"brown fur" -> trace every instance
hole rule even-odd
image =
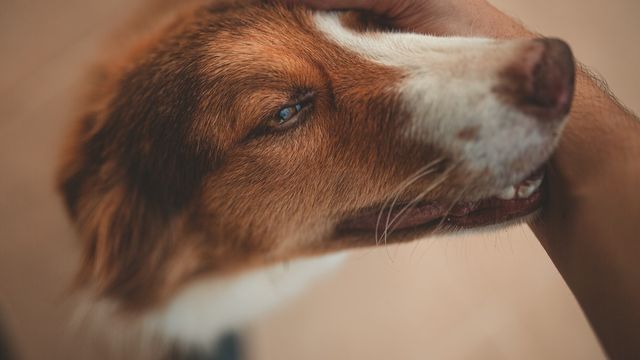
[[[395,185],[440,154],[435,148],[425,152],[424,147],[398,140],[394,134],[404,118],[388,88],[402,76],[393,70],[366,61],[326,41],[312,29],[308,10],[269,5],[223,6],[204,5],[186,10],[167,25],[138,39],[130,49],[113,55],[102,64],[82,116],[70,134],[57,182],[83,242],[84,260],[79,282],[94,289],[100,297],[113,298],[130,310],[162,303],[187,281],[203,274],[226,273],[287,259],[356,246],[375,245],[373,237],[343,236],[325,227],[349,213],[384,202]],[[263,125],[300,92],[312,92],[315,96],[300,125],[285,132],[267,133]],[[297,229],[316,229],[324,237],[294,238]],[[345,22],[357,24],[360,18],[350,14]]]

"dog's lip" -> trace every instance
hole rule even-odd
[[[541,207],[543,198],[543,187],[539,186],[530,196],[523,198],[503,199],[496,196],[474,201],[461,201],[453,204],[442,202],[422,202],[409,207],[409,203],[397,203],[391,211],[387,208],[383,210],[379,207],[364,209],[340,222],[336,229],[341,233],[372,233],[381,234],[396,231],[400,232],[410,230],[420,229],[424,231],[455,228],[465,229],[504,223],[524,217],[536,211]],[[516,186],[542,177],[545,171],[539,170]]]

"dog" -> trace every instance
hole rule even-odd
[[[384,19],[362,12],[318,12],[291,4],[239,1],[174,2],[171,15],[136,35],[128,45],[112,50],[97,66],[79,116],[69,134],[58,171],[57,184],[82,244],[82,261],[77,284],[92,305],[101,306],[107,318],[182,348],[205,348],[229,329],[235,329],[301,291],[311,280],[339,266],[349,249],[413,241],[430,235],[503,226],[532,219],[544,203],[543,169],[558,142],[572,103],[575,72],[571,49],[557,39],[498,40],[479,38],[436,37],[391,29]]]

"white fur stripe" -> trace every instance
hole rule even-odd
[[[486,173],[488,194],[499,189],[492,186],[507,186],[523,175],[511,168],[514,163],[538,162],[542,161],[549,154],[543,149],[552,149],[556,135],[544,128],[534,119],[496,97],[493,90],[502,80],[499,73],[509,65],[517,63],[521,57],[524,41],[501,41],[477,38],[441,37],[399,32],[356,32],[343,26],[338,13],[320,13],[315,15],[316,26],[327,38],[343,48],[373,62],[400,70],[405,76],[393,91],[397,91],[402,105],[411,116],[404,132],[410,139],[440,148],[453,158],[461,161],[470,174]],[[458,135],[470,129],[477,135],[472,139],[465,139]],[[532,150],[540,155],[531,158]]]

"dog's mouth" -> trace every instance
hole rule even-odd
[[[365,233],[386,234],[390,232],[396,232],[400,233],[418,230],[422,232],[457,229],[467,229],[511,222],[524,217],[533,213],[541,207],[543,199],[542,185],[545,171],[541,169],[525,180],[515,185],[510,186],[495,196],[475,201],[461,201],[453,204],[440,202],[398,203],[394,205],[392,209],[378,207],[361,211],[358,215],[348,218],[340,223],[337,228],[340,233]]]

